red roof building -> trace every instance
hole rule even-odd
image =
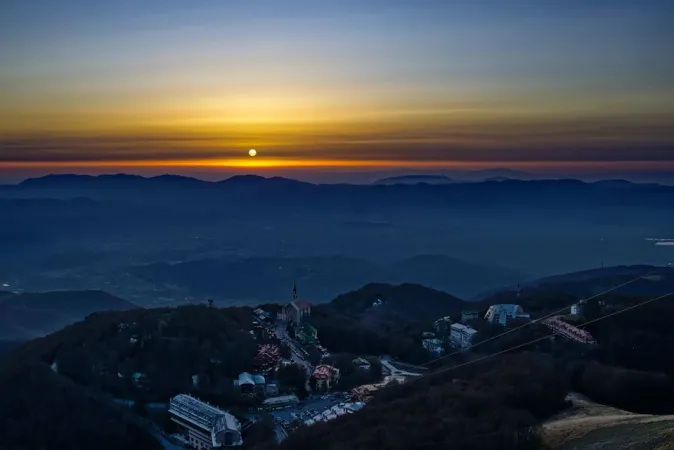
[[[339,381],[340,371],[336,368],[332,366],[326,365],[319,365],[316,366],[312,375],[317,390],[326,390],[330,389],[333,385]]]

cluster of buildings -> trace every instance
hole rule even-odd
[[[303,300],[298,300],[297,289],[296,283],[293,288],[293,300],[282,308],[278,315],[278,319],[291,325],[294,331],[296,341],[301,345],[301,349],[306,353],[306,348],[314,348],[320,352],[324,358],[330,355],[320,343],[318,337],[318,331],[307,320],[311,314],[311,304]]]
[[[394,375],[390,375],[385,377],[382,383],[362,385],[352,389],[350,393],[352,400],[355,400],[359,402],[367,402],[373,397],[374,393],[384,387],[393,382],[401,384],[407,381],[407,376]]]
[[[366,404],[362,402],[355,402],[351,403],[340,403],[331,407],[309,419],[303,422],[305,425],[310,426],[320,422],[326,422],[347,414],[351,414],[362,409]]]
[[[457,349],[468,349],[474,344],[478,331],[470,324],[480,319],[480,310],[464,310],[461,314],[461,322],[453,323],[451,317],[442,317],[433,322],[433,332],[423,332],[422,337],[422,347],[435,356],[439,356],[445,353],[447,346]],[[484,317],[484,321],[491,324],[505,326],[512,320],[530,320],[529,314],[525,314],[523,309],[520,305],[510,304],[496,304],[489,307]]]
[[[439,356],[445,353],[447,347],[451,347],[461,349],[467,348],[471,346],[477,333],[476,329],[465,323],[480,317],[477,312],[469,311],[462,312],[462,323],[453,323],[450,316],[443,317],[436,320],[433,325],[433,332],[427,332],[422,335],[422,347],[434,356]]]
[[[238,378],[234,380],[233,384],[242,394],[253,395],[259,395],[265,397],[269,397],[278,395],[278,385],[267,381],[265,375],[276,369],[280,364],[282,359],[280,349],[277,345],[271,344],[258,345],[258,352],[254,360],[256,368],[262,373],[254,374],[246,372],[239,374]]]
[[[177,424],[183,435],[186,444],[198,450],[210,450],[225,447],[239,446],[243,444],[241,425],[234,416],[211,405],[186,394],[179,394],[170,400],[168,411],[173,422]]]

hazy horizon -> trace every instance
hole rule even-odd
[[[538,167],[513,168],[505,166],[469,166],[452,170],[430,168],[426,169],[402,168],[385,170],[374,168],[365,168],[358,170],[334,170],[279,168],[265,168],[215,171],[196,168],[167,167],[151,168],[113,167],[87,168],[83,170],[77,167],[47,168],[0,169],[0,184],[14,184],[30,178],[36,178],[48,175],[99,175],[126,174],[150,177],[164,175],[179,175],[209,181],[217,181],[238,175],[256,175],[266,177],[284,177],[314,183],[350,183],[359,184],[370,183],[384,178],[411,175],[441,175],[460,180],[474,179],[483,172],[499,171],[512,171],[515,178],[532,179],[559,179],[563,178],[578,179],[587,182],[614,179],[623,179],[634,182],[653,182],[665,184],[674,184],[674,171],[664,167],[660,170],[643,170],[633,169],[605,167],[603,171],[591,166],[581,171],[542,170]]]

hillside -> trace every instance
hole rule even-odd
[[[458,315],[465,302],[449,294],[419,285],[411,284],[394,285],[374,283],[336,297],[331,303],[315,306],[312,310],[311,323],[319,329],[321,343],[336,352],[358,353],[379,355],[388,354],[410,362],[420,363],[428,360],[428,353],[421,347],[420,338],[422,331],[427,331],[435,319],[448,315]]]
[[[483,450],[540,449],[537,435],[527,429],[534,429],[539,422],[564,408],[565,382],[562,372],[551,359],[542,355],[524,354],[509,356],[480,365],[479,370],[440,375],[382,390],[368,406],[354,415],[348,415],[332,421],[301,429],[278,446],[282,450],[386,450],[439,449]]]
[[[400,323],[432,319],[442,316],[459,313],[464,304],[462,300],[450,294],[433,289],[417,284],[403,284],[395,286],[390,284],[372,283],[353,291],[338,296],[329,304],[335,311],[347,315],[354,316],[360,319],[367,315],[395,316]],[[377,300],[381,300],[381,306],[373,307],[373,303]]]
[[[0,449],[81,450],[95,448],[105,450],[133,449],[154,450],[160,448],[136,415],[115,405],[112,397],[142,402],[165,402],[177,393],[190,393],[219,404],[250,406],[251,400],[237,395],[232,383],[241,371],[254,371],[258,344],[267,341],[254,339],[248,332],[252,325],[252,313],[250,308],[217,309],[202,305],[176,308],[138,309],[91,314],[84,320],[44,337],[27,342],[0,358],[0,417]],[[199,387],[193,385],[193,375],[199,375]]]
[[[576,394],[568,397],[572,407],[545,422],[541,428],[543,440],[552,450],[596,450],[600,449],[623,450],[670,450],[674,448],[674,415],[656,416],[658,415],[636,414],[594,403],[585,397]]]
[[[674,395],[672,387],[673,360],[662,356],[674,353],[671,321],[673,302],[663,301],[587,327],[600,343],[591,348],[551,339],[521,349],[524,353],[495,358],[384,390],[360,413],[298,431],[281,445],[281,450],[311,449],[320,444],[321,450],[362,449],[408,450],[423,442],[422,448],[446,448],[450,441],[461,450],[538,449],[537,426],[565,407],[564,398],[569,389],[615,407],[646,414],[671,414]],[[79,433],[61,422],[82,423],[85,443],[101,424],[87,421],[88,405],[82,408],[83,413],[64,411],[58,402],[84,403],[101,410],[101,414],[112,427],[110,442],[122,443],[125,429],[142,441],[149,437],[135,428],[134,419],[108,404],[111,397],[159,403],[182,391],[234,408],[250,408],[251,402],[236,393],[231,384],[240,372],[254,370],[257,345],[262,342],[281,343],[265,336],[256,341],[248,332],[252,326],[252,308],[220,308],[196,305],[97,313],[48,336],[28,342],[0,359],[0,392],[11,400],[0,408],[25,411],[29,401],[39,405],[44,414],[37,423],[50,433],[49,414],[60,415],[52,424],[72,433],[55,431],[61,444]],[[420,346],[420,336],[438,316],[457,315],[466,304],[455,296],[419,285],[370,283],[357,290],[337,296],[331,303],[313,305],[310,322],[316,326],[321,343],[333,354],[388,355],[410,363],[424,363],[430,357]],[[548,334],[536,325],[494,341],[469,354],[456,355],[437,364],[447,367]],[[11,429],[0,425],[0,438],[31,441],[28,421],[16,420]],[[643,297],[606,295],[606,309],[612,311],[643,301]],[[39,383],[40,400],[13,394],[27,388],[26,383]],[[539,298],[539,310],[568,299],[568,294]],[[559,423],[554,439],[576,422]],[[191,376],[199,375],[199,385],[194,387]],[[660,425],[647,425],[654,434]],[[141,373],[141,384],[132,380]],[[40,448],[40,440],[30,448]]]
[[[217,309],[202,305],[176,308],[137,309],[126,311],[95,313],[81,321],[49,335],[29,342],[11,352],[5,362],[10,366],[24,367],[34,364],[50,366],[55,363],[58,373],[82,385],[94,386],[119,398],[128,398],[139,394],[130,377],[135,373],[144,373],[144,397],[152,401],[164,401],[171,396],[192,389],[192,375],[201,375],[204,389],[218,388],[223,396],[223,386],[231,387],[231,380],[244,370],[251,370],[258,343],[247,333],[252,325],[252,314],[249,308]]]
[[[101,291],[59,291],[40,293],[22,293],[0,292],[0,340],[26,340],[45,335],[84,318],[93,312],[134,309],[139,306]]]
[[[115,406],[101,392],[87,389],[53,373],[48,366],[39,364],[4,366],[0,363],[0,418],[0,450],[24,449],[57,450],[86,450],[94,448],[100,450],[161,450],[161,446],[131,413]]]
[[[623,295],[653,295],[662,294],[674,290],[674,268],[670,267],[640,266],[622,266],[578,272],[570,274],[546,278],[531,283],[531,287],[553,291],[561,291],[580,296],[592,296],[618,285],[629,282],[637,277],[643,276],[645,277],[618,289],[612,292]]]
[[[573,303],[574,299],[586,298],[598,295],[609,290],[612,295],[631,296],[648,296],[665,294],[674,290],[674,268],[662,266],[635,265],[631,266],[618,266],[581,271],[547,277],[521,284],[520,286],[512,286],[478,296],[479,301],[484,304],[497,303],[520,303],[536,310],[547,307],[554,307]],[[560,300],[549,302],[545,299],[553,299]]]

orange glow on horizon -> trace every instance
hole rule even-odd
[[[455,162],[421,161],[409,161],[397,160],[393,161],[373,160],[318,160],[274,158],[261,158],[258,156],[245,158],[186,160],[161,160],[93,161],[32,161],[0,162],[0,167],[9,168],[49,167],[60,168],[66,167],[83,168],[127,167],[132,168],[148,167],[203,168],[249,168],[254,169],[277,168],[348,168],[353,167],[374,168],[417,167],[421,168],[440,167],[453,167],[471,165],[471,163]]]
[[[124,168],[131,169],[154,168],[170,168],[178,170],[183,168],[230,169],[253,169],[257,170],[274,169],[364,169],[368,170],[387,169],[460,169],[506,167],[515,169],[520,168],[569,168],[614,169],[625,168],[646,170],[670,165],[661,161],[487,161],[429,161],[407,160],[348,160],[265,158],[257,157],[253,158],[205,159],[144,160],[68,161],[22,161],[0,162],[0,169],[24,168],[57,169],[69,168],[76,169],[89,169]]]

